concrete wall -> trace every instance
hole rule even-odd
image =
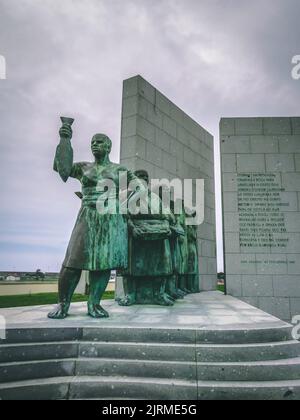
[[[290,321],[292,316],[300,314],[300,118],[223,118],[220,123],[225,240],[225,256],[228,293],[283,319]],[[253,228],[249,223],[254,222]],[[261,209],[257,211],[259,204]]]
[[[146,169],[149,173],[151,178],[182,178],[205,179],[205,222],[199,229],[199,238],[201,285],[202,290],[211,290],[216,288],[216,272],[215,213],[214,180],[214,150],[213,137],[203,128],[189,117],[160,92],[141,77],[137,76],[124,81],[123,90],[121,147],[121,163],[132,169]]]

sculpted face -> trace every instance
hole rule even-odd
[[[94,156],[95,157],[103,157],[109,154],[111,150],[111,141],[106,135],[102,134],[97,134],[93,136],[91,143],[91,149]]]
[[[148,184],[149,182],[149,174],[144,170],[137,170],[136,172],[135,170],[135,175],[140,179],[144,181]]]

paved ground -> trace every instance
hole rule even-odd
[[[113,300],[103,300],[103,306],[110,314],[110,318],[98,320],[92,319],[86,316],[86,303],[76,303],[71,306],[69,318],[62,320],[51,320],[46,317],[52,306],[40,306],[6,309],[0,310],[0,316],[4,316],[7,324],[7,328],[26,327],[82,327],[86,326],[121,327],[127,328],[134,327],[170,328],[225,329],[248,329],[281,327],[287,324],[272,316],[237,299],[230,296],[225,296],[219,292],[202,292],[204,293],[189,295],[183,300],[177,301],[173,307],[164,307],[149,305],[144,305],[128,307],[121,307]]]

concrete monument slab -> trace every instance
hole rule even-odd
[[[143,169],[147,171],[151,178],[164,178],[171,180],[175,178],[186,179],[205,179],[205,221],[198,229],[200,284],[201,290],[215,290],[217,281],[215,223],[214,180],[214,145],[212,135],[180,109],[153,86],[140,76],[136,76],[124,81],[123,89],[121,148],[121,164],[133,170]]]
[[[227,292],[255,305],[272,314],[288,321],[300,313],[296,300],[300,292],[300,239],[299,235],[300,223],[300,176],[299,157],[300,139],[298,130],[300,117],[287,118],[222,118],[220,124],[224,218],[225,256],[227,280]]]

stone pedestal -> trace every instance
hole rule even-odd
[[[45,318],[50,306],[45,306],[9,309],[0,311],[7,321],[6,341],[0,340],[0,399],[129,399],[159,400],[282,399],[300,400],[300,343],[291,339],[291,326],[276,318],[235,298],[216,292],[205,292],[200,294],[190,295],[170,308],[159,308],[150,305],[121,308],[112,300],[104,301],[103,306],[110,314],[110,319],[94,320],[86,317],[86,304],[78,303],[71,306],[70,317],[60,321],[53,321]]]

